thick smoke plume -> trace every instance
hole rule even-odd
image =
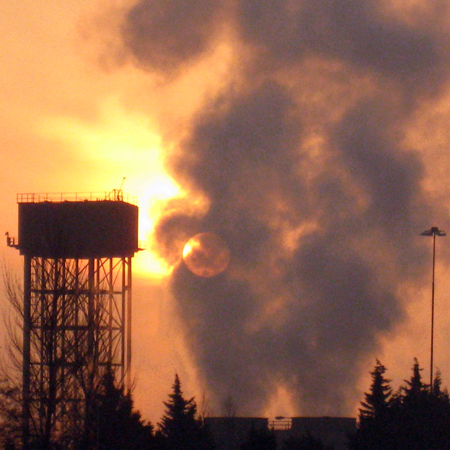
[[[400,295],[404,286],[420,286],[429,260],[422,241],[416,237],[428,218],[439,213],[444,222],[449,216],[430,201],[423,187],[425,173],[422,158],[405,144],[405,132],[421,106],[441,94],[449,66],[449,2],[441,1],[399,8],[396,3],[370,0],[233,0],[141,0],[128,11],[122,27],[123,44],[131,60],[144,70],[161,74],[170,80],[205,56],[216,43],[228,38],[233,45],[234,59],[227,84],[211,95],[189,125],[189,132],[167,163],[172,174],[185,189],[204,198],[208,206],[203,213],[180,201],[171,203],[155,229],[161,252],[170,262],[188,237],[200,231],[216,231],[230,246],[232,262],[227,272],[207,280],[194,276],[180,263],[172,275],[172,289],[186,327],[186,336],[203,379],[217,405],[230,394],[243,414],[260,414],[279,385],[286,387],[299,414],[347,414],[355,404],[354,389],[359,373],[361,359],[375,353],[380,337],[403,318],[405,298]]]

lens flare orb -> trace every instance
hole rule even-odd
[[[190,238],[183,248],[183,260],[188,269],[194,274],[198,276],[207,278],[215,276],[226,270],[230,261],[230,251],[225,241],[219,236],[212,232],[202,232]]]

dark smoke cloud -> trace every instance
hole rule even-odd
[[[379,1],[249,1],[225,2],[141,1],[129,11],[124,28],[124,44],[143,68],[169,73],[200,58],[213,41],[222,10],[228,11],[224,18],[235,30],[243,47],[253,48],[253,57],[240,67],[240,85],[230,85],[193,117],[189,135],[168,161],[170,170],[180,183],[194,192],[204,194],[211,205],[202,215],[182,203],[170,203],[155,230],[161,254],[174,263],[182,243],[191,235],[201,231],[216,231],[229,243],[233,260],[228,272],[207,280],[193,276],[181,263],[174,272],[171,285],[186,327],[186,338],[216,405],[230,394],[239,404],[239,414],[260,414],[278,383],[287,386],[299,411],[311,414],[343,414],[351,412],[360,361],[377,350],[379,338],[404,318],[404,300],[399,293],[401,285],[420,285],[428,258],[417,235],[426,219],[438,212],[445,222],[449,215],[431,203],[423,189],[424,169],[420,156],[404,146],[404,130],[420,105],[442,91],[448,68],[448,33],[441,32],[441,16],[449,10],[442,1],[428,7],[423,21],[405,21],[381,11]]]
[[[128,13],[123,30],[124,41],[132,52],[137,63],[150,69],[169,72],[175,70],[180,66],[201,55],[208,47],[208,41],[214,30],[214,16],[220,1],[182,0],[177,1],[165,0],[144,0],[136,4]]]
[[[423,88],[435,77],[439,78],[443,76],[442,63],[447,67],[448,61],[443,59],[448,43],[448,32],[444,22],[439,22],[438,11],[448,18],[449,7],[442,4],[435,6],[434,23],[426,23],[431,17],[423,16],[422,23],[415,27],[401,22],[394,17],[383,16],[380,10],[380,2],[376,0],[357,2],[350,0],[337,1],[331,0],[300,2],[291,2],[283,0],[276,2],[254,2],[250,0],[239,1],[237,24],[245,41],[253,43],[264,51],[264,58],[271,58],[277,65],[297,63],[301,58],[315,54],[339,59],[364,70],[373,71],[383,76],[387,76],[400,82],[405,86],[412,87],[412,83],[419,84]]]

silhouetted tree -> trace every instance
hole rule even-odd
[[[436,390],[430,390],[430,386],[422,382],[421,371],[418,361],[414,359],[413,374],[410,380],[405,381],[406,385],[402,387],[402,394],[397,401],[393,402],[391,415],[393,432],[392,440],[396,443],[395,450],[406,448],[413,450],[430,449],[428,450],[450,449],[450,432],[449,428],[450,418],[450,404],[447,397],[441,393],[440,386],[441,382],[440,378],[433,380]]]
[[[166,407],[165,414],[159,424],[158,434],[162,436],[166,450],[208,450],[214,448],[212,441],[202,421],[197,419],[197,406],[194,398],[187,400],[183,397],[180,380],[177,374],[169,397],[169,401],[164,403]]]
[[[6,378],[1,380],[0,381],[0,442],[2,446],[1,448],[10,449],[18,448],[21,441],[22,432],[21,393],[20,389],[16,386],[12,386]]]
[[[449,397],[448,390],[446,389],[442,389],[442,381],[441,372],[438,370],[436,373],[432,388],[432,394],[436,397],[443,400],[448,402],[449,401]]]
[[[417,358],[414,358],[413,374],[410,380],[405,380],[406,385],[402,388],[404,392],[404,401],[405,401],[412,405],[412,404],[419,403],[421,399],[425,398],[429,391],[429,386],[428,386],[422,382],[421,372],[422,370],[419,365]]]
[[[87,412],[87,425],[83,439],[79,446],[80,450],[93,449],[98,450],[152,450],[156,448],[155,440],[153,434],[153,426],[149,423],[143,421],[139,412],[133,409],[133,401],[130,393],[124,394],[124,387],[116,387],[114,374],[112,370],[107,370],[104,376],[98,393],[96,393]]]
[[[58,383],[55,374],[60,368],[59,362],[54,359],[53,342],[50,338],[49,344],[45,349],[46,354],[40,356],[49,362],[49,378],[42,381],[42,393],[32,392],[36,400],[30,415],[30,435],[26,440],[28,450],[56,450],[77,448],[81,450],[130,450],[134,449],[145,450],[157,448],[152,426],[142,420],[139,412],[133,410],[133,402],[130,394],[125,394],[123,388],[116,388],[112,370],[107,371],[100,386],[82,384],[81,389],[84,395],[80,402],[73,402],[57,416],[54,411],[60,401],[56,394]],[[10,363],[7,370],[0,366],[0,448],[22,448],[23,422],[22,408],[24,403],[21,382],[23,366],[23,353],[22,330],[24,318],[24,300],[22,284],[5,266],[1,267],[3,286],[12,313],[3,316],[8,334],[7,350]],[[56,325],[54,313],[45,324],[45,330],[54,333]],[[31,342],[31,352],[41,352],[39,336],[35,335]],[[94,364],[89,370],[98,377],[104,372],[103,368]],[[96,310],[95,321],[100,322],[99,314]],[[59,290],[54,296],[53,300],[58,300]],[[86,356],[81,354],[80,361]],[[80,405],[84,401],[86,407]],[[59,270],[55,276],[60,276]]]
[[[420,365],[415,358],[412,377],[406,382],[394,396],[384,398],[384,404],[381,400],[382,408],[375,412],[372,394],[375,390],[374,388],[377,384],[378,396],[380,400],[391,391],[387,380],[382,381],[379,375],[381,371],[381,365],[377,360],[377,365],[372,373],[373,380],[370,394],[365,394],[365,409],[361,411],[359,425],[357,432],[350,440],[350,450],[450,450],[450,404],[448,395],[441,388],[440,373],[435,377],[432,390],[422,382]],[[384,385],[385,389],[381,390],[379,385]]]
[[[383,376],[387,369],[377,360],[374,370],[371,373],[372,379],[372,383],[370,388],[370,392],[365,394],[365,401],[360,404],[364,407],[360,409],[360,415],[359,419],[361,424],[364,424],[364,422],[379,418],[386,414],[388,407],[390,398],[392,394],[392,390],[389,384],[390,381]]]
[[[389,438],[385,428],[386,424],[389,420],[389,410],[392,393],[392,390],[389,384],[390,380],[386,379],[384,375],[386,371],[385,366],[381,364],[377,359],[374,370],[370,372],[372,380],[369,393],[365,393],[365,401],[361,402],[362,407],[359,416],[359,428],[357,434],[351,438],[351,448],[369,450],[383,450],[386,444],[385,440]]]

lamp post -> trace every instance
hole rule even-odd
[[[430,229],[425,231],[420,234],[423,236],[433,236],[433,246],[432,269],[432,284],[431,307],[431,340],[430,363],[430,392],[433,384],[433,368],[434,346],[434,306],[435,284],[435,258],[436,236],[446,236],[446,233],[437,227],[431,227]]]

